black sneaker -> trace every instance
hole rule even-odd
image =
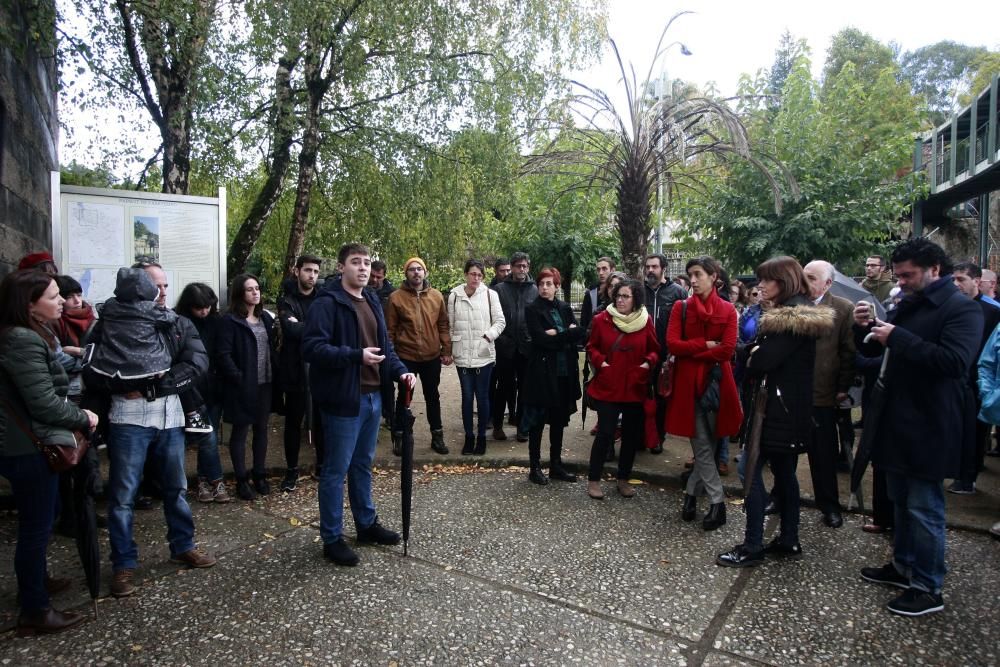
[[[788,559],[797,559],[801,558],[803,554],[801,546],[799,542],[790,545],[782,542],[780,536],[774,538],[771,542],[764,547],[763,552],[766,556],[770,556]]]
[[[335,542],[323,544],[323,552],[325,557],[338,565],[345,566],[356,566],[360,560],[357,555],[341,537]]]
[[[870,582],[892,586],[905,589],[909,589],[910,585],[910,580],[899,572],[891,562],[881,567],[866,567],[861,569],[861,577],[865,580]]]
[[[283,492],[293,492],[297,489],[298,472],[298,468],[288,468],[280,485],[280,490]]]
[[[184,431],[188,433],[209,433],[213,432],[213,428],[211,424],[205,420],[199,412],[195,411],[187,415]]]
[[[935,594],[913,588],[909,588],[896,598],[887,603],[887,608],[890,612],[904,616],[915,617],[942,611],[944,607],[942,594]]]
[[[718,555],[715,563],[720,566],[738,568],[751,567],[756,566],[764,562],[764,550],[753,552],[749,551],[744,545],[740,544],[729,551]]]
[[[383,527],[376,519],[372,525],[364,529],[358,528],[357,533],[357,543],[371,543],[385,545],[396,545],[402,540],[399,534]]]

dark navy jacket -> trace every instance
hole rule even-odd
[[[974,408],[968,382],[969,369],[975,364],[983,329],[982,307],[958,291],[948,274],[938,279],[920,293],[906,296],[886,318],[896,327],[888,338],[887,399],[879,422],[873,454],[873,462],[883,470],[918,479],[936,481],[957,476],[963,433],[967,423],[966,411]],[[855,326],[854,331],[858,351],[865,356],[879,357],[884,348],[877,342],[864,343],[863,339],[871,327]]]
[[[302,338],[302,352],[304,360],[309,363],[309,381],[314,400],[325,410],[335,416],[356,417],[360,411],[360,377],[363,351],[360,340],[358,319],[351,296],[343,290],[341,278],[328,281],[312,305]],[[393,387],[392,383],[408,371],[399,359],[388,337],[382,308],[378,298],[371,290],[363,289],[362,293],[377,319],[379,348],[385,357],[380,366],[383,406],[391,406]]]

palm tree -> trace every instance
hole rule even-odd
[[[615,41],[609,38],[624,84],[628,115],[623,118],[607,93],[574,80],[572,84],[580,90],[569,99],[570,110],[585,122],[581,126],[568,121],[560,124],[563,135],[552,141],[542,152],[528,157],[525,171],[568,174],[579,177],[560,196],[582,189],[597,188],[614,190],[616,197],[615,220],[620,239],[622,261],[629,275],[638,275],[647,246],[654,203],[667,210],[681,187],[704,191],[703,180],[724,173],[726,163],[734,158],[748,161],[761,171],[772,189],[776,210],[780,212],[784,187],[793,198],[799,195],[794,179],[777,160],[751,149],[746,128],[728,103],[737,98],[717,100],[702,95],[691,86],[673,86],[670,94],[657,98],[651,95],[651,75],[669,47],[679,45],[683,53],[690,54],[680,41],[662,46],[673,21],[687,12],[680,12],[667,21],[645,79],[638,86],[634,68],[630,63],[628,76]],[[585,166],[582,177],[580,170],[561,168]]]

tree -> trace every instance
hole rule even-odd
[[[685,189],[701,189],[713,170],[725,168],[730,162],[744,162],[758,172],[774,197],[775,206],[780,210],[782,186],[771,170],[782,173],[782,167],[767,156],[752,152],[746,129],[737,114],[723,101],[700,96],[653,99],[639,93],[650,89],[651,75],[668,47],[681,43],[675,42],[664,47],[664,40],[673,21],[686,12],[681,12],[670,19],[662,34],[645,79],[637,83],[633,67],[631,77],[627,74],[613,39],[609,41],[617,59],[624,87],[627,115],[623,117],[607,93],[578,82],[573,83],[581,91],[570,99],[570,107],[584,125],[564,124],[563,128],[580,149],[562,150],[554,143],[528,160],[528,171],[558,173],[579,176],[562,194],[593,188],[613,191],[615,196],[615,221],[620,240],[622,263],[629,274],[637,275],[647,248],[654,202],[668,209],[674,196]],[[560,171],[566,165],[586,167],[585,173]],[[786,180],[787,185],[794,194],[794,181]]]
[[[219,40],[216,23],[218,0],[187,0],[153,1],[116,0],[111,4],[94,0],[73,0],[78,17],[91,23],[91,30],[86,36],[67,31],[65,22],[61,33],[73,59],[80,59],[97,77],[97,91],[79,90],[75,99],[86,108],[98,108],[107,96],[120,100],[127,99],[145,111],[159,133],[160,143],[156,153],[147,163],[147,168],[160,156],[163,192],[187,194],[189,189],[194,118],[205,98],[201,91],[205,76],[210,40]]]
[[[993,77],[1000,73],[1000,52],[988,51],[977,56],[969,65],[969,71],[970,81],[967,92],[960,96],[959,103],[964,106],[971,103],[973,99],[992,84]]]
[[[946,40],[907,52],[901,57],[900,62],[903,77],[910,82],[914,93],[923,99],[929,112],[931,123],[936,126],[944,122],[955,109],[961,96],[967,92],[973,71],[973,63],[989,52],[986,48],[969,46]]]
[[[320,3],[298,0],[286,14],[309,18],[302,23],[287,22],[289,35],[303,34],[302,40],[286,39],[287,48],[275,80],[273,110],[289,109],[300,126],[289,123],[272,129],[267,169],[270,178],[239,229],[230,250],[230,272],[243,266],[284,187],[285,177],[291,167],[288,149],[292,140],[300,145],[295,169],[296,201],[285,259],[288,269],[304,245],[314,184],[322,169],[344,178],[343,162],[358,152],[366,153],[388,166],[422,145],[431,150],[447,133],[448,123],[461,114],[490,126],[517,122],[540,104],[551,86],[551,76],[589,50],[596,12],[569,0],[555,1],[483,0],[460,12],[447,0],[416,0],[405,3],[357,0]]]
[[[885,45],[866,33],[854,28],[845,28],[832,37],[823,71],[824,93],[826,89],[826,81],[832,81],[848,62],[853,64],[856,78],[874,84],[888,67],[895,70],[898,66],[895,59],[898,48],[894,45]]]
[[[796,62],[801,57],[808,57],[810,52],[808,45],[804,39],[795,40],[790,31],[786,30],[781,37],[778,48],[775,53],[775,60],[768,73],[768,93],[773,96],[773,108],[780,106],[780,98],[784,85]]]
[[[912,138],[920,126],[919,106],[911,96],[908,85],[897,81],[892,67],[884,69],[873,85],[850,62],[821,84],[812,79],[808,60],[800,57],[784,85],[781,107],[776,114],[762,105],[746,110],[748,131],[755,142],[765,147],[790,169],[802,192],[798,201],[787,199],[782,210],[776,214],[766,196],[767,184],[756,171],[734,162],[728,178],[686,198],[680,208],[689,243],[712,248],[733,272],[749,270],[767,258],[781,254],[792,255],[805,262],[818,257],[840,265],[849,264],[904,232],[900,219],[920,189],[919,175],[907,173],[912,157]],[[767,89],[768,81],[762,77],[755,81],[744,78],[741,91],[749,102]]]

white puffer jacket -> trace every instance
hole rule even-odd
[[[465,285],[456,286],[449,294],[447,304],[452,342],[452,352],[456,366],[466,368],[480,368],[496,361],[495,341],[506,325],[498,294],[481,283],[471,298],[465,293]]]

